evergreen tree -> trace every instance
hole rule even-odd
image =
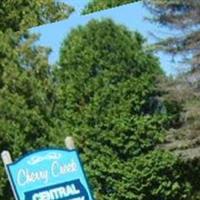
[[[173,54],[181,54],[185,55],[188,60],[192,57],[190,63],[193,68],[199,68],[200,62],[200,53],[199,49],[200,39],[199,34],[200,36],[200,27],[199,29],[200,21],[200,2],[196,0],[144,0],[145,3],[154,15],[154,21],[158,22],[163,25],[175,30],[179,30],[182,32],[175,36],[173,35],[167,39],[160,42],[159,44],[163,50],[165,50]]]
[[[48,62],[48,56],[49,50],[43,47],[34,46],[34,42],[37,40],[37,36],[30,34],[27,29],[33,26],[39,25],[68,17],[72,9],[68,6],[50,0],[36,1],[30,1],[22,0],[12,1],[2,0],[0,3],[0,74],[0,151],[8,150],[12,153],[13,157],[17,157],[28,151],[43,146],[51,145],[51,141],[56,142],[57,129],[59,127],[56,115],[56,105],[60,94],[53,80],[52,69]],[[0,199],[13,199],[2,162],[0,168]]]
[[[161,90],[166,92],[167,95],[163,98],[176,102],[181,108],[181,114],[176,123],[176,128],[170,130],[167,137],[166,144],[161,147],[168,150],[169,150],[178,155],[183,157],[189,165],[188,173],[193,183],[195,190],[191,199],[199,199],[200,195],[200,187],[197,183],[200,176],[200,133],[199,135],[200,127],[199,119],[200,117],[200,86],[200,51],[199,47],[200,41],[200,31],[199,27],[200,21],[200,2],[193,0],[151,0],[153,1],[143,0],[154,15],[154,21],[168,27],[172,30],[179,30],[181,33],[175,36],[173,35],[165,40],[161,40],[158,44],[158,48],[173,54],[176,55],[184,55],[184,61],[188,63],[190,68],[187,72],[178,75],[174,80],[166,79],[160,83]]]
[[[179,123],[178,129],[174,130],[170,137],[171,143],[172,141],[175,147],[176,142],[183,144],[185,150],[188,150],[183,152],[184,156],[188,159],[192,158],[196,158],[200,159],[200,147],[196,141],[199,141],[199,126],[200,128],[199,119],[199,102],[200,92],[199,88],[200,80],[199,55],[200,57],[199,44],[200,40],[199,39],[200,29],[199,31],[200,2],[191,0],[186,1],[182,0],[177,1],[173,0],[169,1],[161,0],[147,1],[145,2],[154,14],[154,20],[164,25],[174,29],[182,30],[182,34],[169,38],[160,42],[158,46],[162,49],[174,54],[184,54],[189,55],[190,59],[189,65],[190,67],[188,71],[184,73],[178,75],[175,80],[165,80],[161,84],[162,90],[166,90],[168,94],[166,97],[167,98],[177,102],[178,104],[182,106],[182,113],[180,118]],[[175,137],[184,140],[182,141],[176,141]],[[176,135],[173,137],[175,131]]]
[[[187,184],[181,170],[179,161],[167,153],[154,151],[157,144],[161,143],[164,138],[165,131],[170,125],[173,114],[168,113],[167,109],[158,99],[160,93],[156,89],[156,78],[163,74],[158,61],[150,52],[146,52],[143,47],[144,41],[140,34],[131,32],[121,25],[117,25],[111,20],[104,20],[100,21],[91,21],[84,27],[81,26],[73,30],[64,41],[60,53],[60,69],[57,73],[64,95],[65,115],[66,121],[64,125],[67,132],[72,133],[76,140],[78,148],[84,161],[90,180],[95,191],[96,199],[107,200],[127,199],[136,200],[164,199],[168,200],[177,199],[187,199],[190,189],[189,184]]]

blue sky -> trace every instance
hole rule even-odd
[[[32,28],[31,31],[35,33],[39,33],[41,35],[40,39],[37,43],[41,45],[47,46],[52,49],[52,53],[50,54],[49,61],[53,63],[57,62],[59,57],[59,50],[63,40],[71,30],[79,25],[84,25],[92,19],[111,18],[116,22],[122,24],[126,26],[131,30],[140,32],[147,40],[150,45],[156,41],[152,34],[152,33],[161,37],[166,37],[176,33],[168,29],[157,24],[151,23],[144,18],[152,16],[147,9],[143,6],[141,2],[129,4],[114,8],[101,11],[86,15],[81,15],[81,11],[88,2],[88,0],[61,0],[74,7],[76,11],[67,19],[54,23]],[[172,57],[163,53],[157,53],[157,55],[160,59],[161,65],[164,70],[168,75],[172,74],[174,75],[178,71],[177,62],[178,58],[172,63]]]

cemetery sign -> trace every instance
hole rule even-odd
[[[11,184],[16,200],[93,200],[93,199],[79,156],[76,150],[72,149],[73,150],[49,148],[51,149],[44,149],[33,152],[26,155],[19,159],[15,162],[8,164],[5,163],[5,156],[6,152],[2,153],[2,157],[5,165],[9,180]]]

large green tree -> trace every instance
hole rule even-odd
[[[72,8],[66,5],[58,3],[52,0],[32,1],[21,0],[13,1],[2,0],[0,3],[0,151],[7,149],[12,153],[13,157],[17,157],[29,150],[44,146],[51,145],[51,141],[56,142],[56,136],[59,132],[58,127],[59,127],[56,115],[56,105],[60,94],[53,80],[52,69],[48,62],[48,56],[49,50],[43,47],[34,46],[34,42],[37,40],[37,36],[30,34],[27,29],[33,26],[39,25],[68,17],[72,10]],[[0,167],[0,199],[13,199],[11,194],[9,185],[5,173],[2,161]]]
[[[163,75],[162,70],[160,69],[158,60],[149,52],[144,50],[144,40],[140,34],[129,31],[125,27],[116,24],[111,20],[104,20],[100,21],[92,21],[83,27],[81,26],[71,31],[71,32],[64,41],[60,53],[60,68],[57,77],[65,97],[63,103],[66,111],[65,116],[66,121],[64,125],[66,131],[73,134],[84,162],[97,199],[106,200],[115,200],[119,199],[128,200],[173,199],[187,199],[190,188],[184,179],[180,166],[179,161],[169,154],[165,152],[160,152],[154,151],[156,145],[162,142],[164,137],[165,131],[170,126],[173,115],[163,103],[158,100],[160,93],[155,89],[157,77]]]

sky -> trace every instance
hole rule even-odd
[[[159,36],[160,38],[164,38],[168,36],[178,34],[178,31],[177,33],[165,27],[155,23],[152,23],[145,18],[151,17],[150,12],[145,8],[141,2],[133,3],[114,8],[101,11],[86,15],[81,15],[81,11],[87,4],[89,0],[62,0],[62,1],[74,7],[75,11],[68,19],[53,23],[37,27],[31,29],[32,32],[40,34],[40,38],[37,44],[49,47],[52,49],[49,59],[50,63],[56,63],[59,58],[59,50],[63,40],[71,30],[79,25],[84,25],[88,23],[91,19],[95,19],[110,18],[119,24],[123,24],[129,29],[133,31],[137,31],[141,33],[147,40],[147,44],[152,44],[157,40],[153,35]],[[179,58],[176,58],[172,63],[172,57],[164,53],[161,52],[156,54],[160,59],[161,66],[167,75],[175,75],[179,70],[178,64]]]

